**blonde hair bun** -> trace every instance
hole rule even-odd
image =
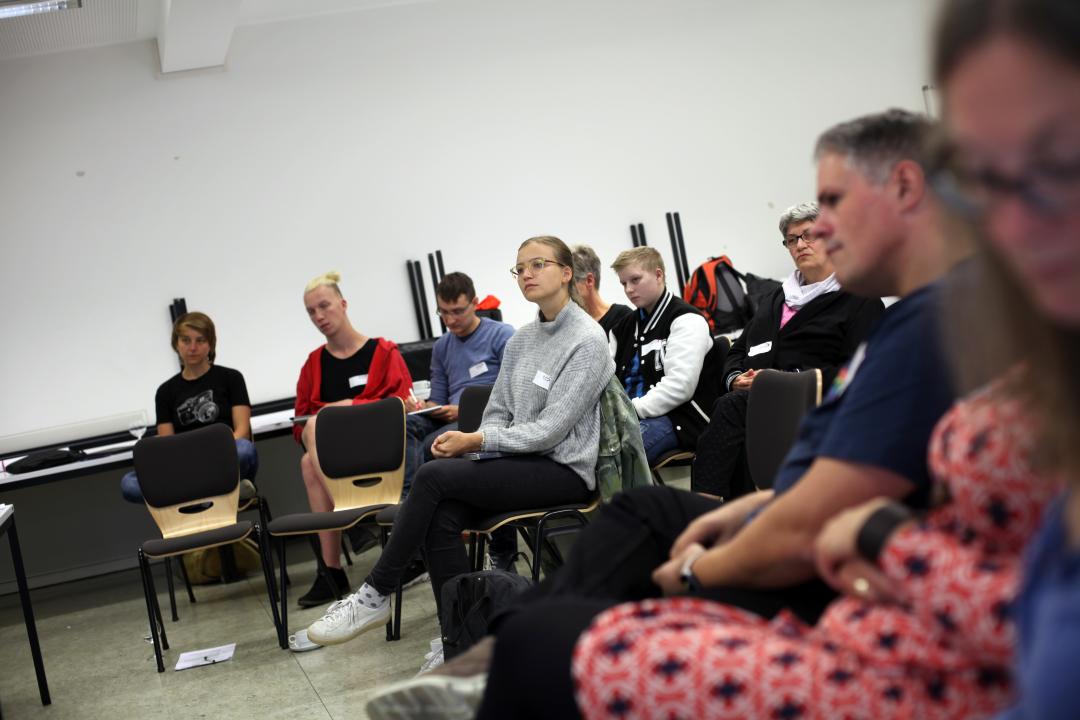
[[[304,292],[310,292],[321,286],[331,286],[340,296],[340,291],[338,284],[341,279],[341,274],[337,271],[332,270],[319,275],[312,279],[307,285]]]

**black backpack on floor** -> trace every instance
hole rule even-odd
[[[441,591],[441,614],[440,621],[443,632],[443,651],[446,662],[464,652],[488,634],[488,625],[495,613],[511,605],[515,597],[532,585],[529,580],[519,575],[500,570],[485,570],[456,576],[445,584]]]

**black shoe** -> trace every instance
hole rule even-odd
[[[378,545],[379,541],[377,536],[367,528],[355,524],[354,526],[345,530],[346,536],[348,537],[353,553],[358,555]]]
[[[403,589],[407,588],[425,581],[429,579],[426,565],[422,559],[416,558],[406,567],[402,574],[400,582]]]
[[[312,587],[308,592],[297,600],[298,605],[304,608],[320,606],[334,601],[338,599],[334,592],[321,575],[317,575]],[[350,590],[348,579],[344,571],[339,568],[328,568],[330,574],[337,586],[340,596],[346,596]]]

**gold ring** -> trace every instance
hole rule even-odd
[[[854,592],[860,595],[865,595],[869,593],[870,589],[870,583],[865,578],[859,577],[853,581],[852,585]]]

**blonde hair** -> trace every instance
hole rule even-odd
[[[666,275],[666,271],[663,259],[655,248],[644,246],[622,251],[616,258],[611,267],[617,273],[632,264],[640,265],[643,269],[650,272],[659,269]]]
[[[552,249],[556,262],[571,269],[572,274],[568,287],[569,297],[579,306],[584,307],[583,301],[575,283],[574,259],[570,248],[560,239],[554,236],[538,236],[527,239],[519,247],[519,251],[527,245],[533,243],[544,245]]]
[[[343,297],[338,284],[341,279],[341,274],[336,271],[328,271],[312,279],[305,288],[304,292],[305,294],[323,286],[329,286],[339,297]]]

